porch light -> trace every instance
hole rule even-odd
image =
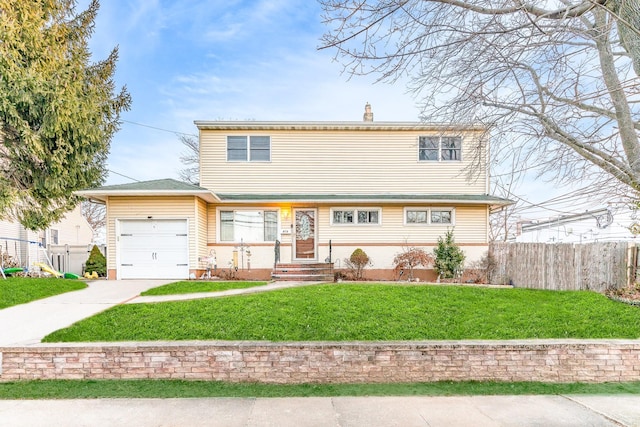
[[[283,222],[287,222],[289,221],[291,217],[289,208],[281,208],[280,211],[281,221]]]

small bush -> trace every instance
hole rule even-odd
[[[438,244],[434,251],[435,259],[434,268],[439,278],[449,279],[457,277],[462,273],[465,257],[464,252],[454,243],[453,231],[448,230],[444,238],[440,237],[438,239]]]
[[[396,255],[393,261],[397,275],[401,276],[407,268],[410,272],[407,280],[412,281],[414,280],[413,269],[419,266],[427,267],[433,264],[434,260],[433,256],[432,256],[422,249],[413,247],[404,249],[404,252]]]
[[[364,277],[364,271],[365,267],[371,264],[369,257],[362,249],[358,248],[353,251],[349,259],[345,259],[345,265],[349,270],[350,275],[352,276],[354,280],[362,280]]]
[[[483,255],[481,259],[470,263],[464,270],[462,277],[462,281],[466,283],[470,283],[485,284],[490,283],[489,281],[495,269],[496,265],[495,258],[488,252]]]
[[[94,245],[86,262],[85,267],[85,272],[91,273],[95,271],[98,275],[102,277],[106,276],[106,259],[99,249],[96,245]]]

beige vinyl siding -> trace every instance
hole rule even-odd
[[[483,205],[466,206],[434,205],[426,207],[455,208],[455,225],[420,225],[410,226],[404,225],[404,206],[386,205],[325,205],[317,207],[306,205],[279,206],[257,204],[224,207],[231,209],[237,208],[246,209],[288,209],[292,217],[295,208],[315,208],[318,212],[318,260],[323,260],[329,255],[328,248],[330,239],[333,246],[333,259],[342,262],[356,247],[362,247],[369,255],[375,255],[375,268],[393,268],[392,261],[395,254],[399,253],[404,245],[415,245],[425,248],[430,252],[437,243],[438,237],[444,236],[448,229],[453,229],[456,242],[462,246],[470,261],[477,259],[486,249],[487,223],[488,208]],[[331,225],[331,208],[381,208],[381,225]],[[221,243],[216,241],[216,205],[209,205],[208,216],[208,242],[216,251],[219,268],[228,268],[234,247],[234,243],[228,242]],[[251,244],[252,260],[252,268],[271,268],[273,264],[273,244]],[[281,242],[281,262],[291,262],[291,241],[293,234],[278,234]],[[280,222],[280,229],[289,229],[290,221]],[[415,207],[425,207],[423,204]]]
[[[330,224],[331,208],[336,206],[319,208],[319,244],[327,244],[329,238],[334,243],[389,243],[393,244],[412,243],[436,243],[439,236],[444,236],[448,229],[453,229],[456,241],[463,243],[486,243],[487,229],[487,206],[482,205],[478,206],[439,206],[455,209],[455,225],[404,225],[404,206],[383,206],[381,217],[381,225],[344,225]],[[378,208],[382,206],[356,206],[358,208]],[[434,205],[429,207],[438,208]]]
[[[196,243],[196,253],[193,255],[197,257],[208,255],[207,245],[208,235],[208,207],[206,202],[198,198],[195,199],[196,207],[196,222],[197,226]],[[191,265],[199,266],[199,263]]]
[[[217,211],[215,205],[210,204],[208,207],[207,216],[207,222],[208,220],[207,229],[207,241],[210,245],[216,243],[217,235]]]
[[[230,131],[201,130],[200,142],[201,158],[201,185],[217,193],[256,193],[260,194],[285,193],[318,194],[326,193],[339,194],[426,194],[430,193],[449,194],[486,194],[486,172],[483,161],[478,165],[477,159],[480,133],[467,133],[463,135],[462,161],[418,161],[418,136],[440,134],[423,131],[276,131],[272,130]],[[271,162],[226,162],[226,139],[227,135],[267,135],[271,137]],[[470,181],[467,173],[473,169],[474,176]],[[484,160],[486,154],[482,148],[480,155]],[[460,135],[460,133],[446,133],[446,135]]]
[[[188,219],[189,235],[189,263],[191,268],[197,268],[196,238],[197,234],[196,203],[193,196],[186,196],[182,197],[109,197],[108,202],[107,233],[107,243],[109,252],[107,257],[108,269],[116,269],[116,259],[115,255],[116,241],[116,220],[125,219],[147,219],[150,215],[155,219]]]

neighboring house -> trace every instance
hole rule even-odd
[[[107,252],[109,278],[183,278],[200,276],[209,261],[219,269],[237,268],[240,277],[269,278],[279,253],[279,263],[313,264],[332,261],[338,269],[356,248],[362,248],[371,258],[370,276],[381,279],[395,279],[393,257],[408,247],[419,247],[431,251],[448,229],[453,229],[455,238],[470,260],[479,259],[488,248],[488,219],[491,208],[511,204],[509,200],[490,195],[489,184],[487,131],[483,126],[442,125],[407,122],[373,122],[368,104],[363,122],[310,122],[198,121],[200,153],[200,187],[169,179],[103,187],[79,192],[83,196],[104,201],[107,207]]]
[[[567,214],[545,220],[518,221],[518,233],[515,239],[518,242],[555,243],[584,243],[608,241],[635,241],[640,233],[640,213],[635,209],[631,209],[625,204],[619,204],[596,210],[592,210],[574,214]]]
[[[50,262],[56,270],[71,272],[78,274],[82,273],[82,265],[88,257],[88,250],[93,239],[93,230],[81,213],[80,205],[73,210],[67,213],[62,220],[44,230],[36,231],[26,230],[19,222],[5,221],[0,221],[0,250],[12,257],[17,264],[22,267],[29,267],[38,262]]]

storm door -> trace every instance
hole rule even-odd
[[[317,211],[314,209],[294,209],[295,220],[294,251],[294,260],[315,260],[317,248],[316,239],[316,221]]]

